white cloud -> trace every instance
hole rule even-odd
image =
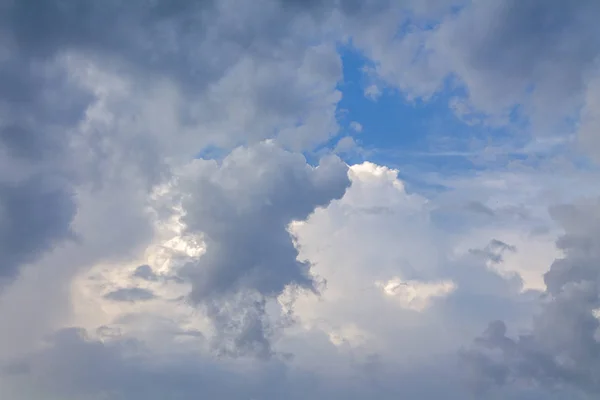
[[[422,311],[429,306],[430,301],[433,298],[446,296],[455,290],[456,288],[453,282],[447,281],[428,283],[422,283],[418,281],[404,281],[399,278],[394,278],[385,282],[376,282],[376,286],[380,288],[387,296],[396,297],[403,307],[417,311]]]
[[[361,133],[363,130],[363,125],[356,121],[352,121],[350,124],[350,128],[357,133]]]
[[[372,84],[365,88],[364,93],[365,97],[366,97],[371,100],[375,101],[381,97],[382,93],[382,92],[381,88],[374,84]]]

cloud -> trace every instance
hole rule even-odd
[[[186,227],[186,233],[202,234],[206,245],[206,252],[196,264],[184,267],[193,282],[192,299],[197,302],[246,289],[255,290],[262,295],[269,296],[280,294],[288,284],[296,284],[302,287],[312,288],[313,284],[308,272],[308,266],[296,261],[297,251],[287,228],[290,223],[306,219],[317,207],[325,206],[332,200],[341,197],[349,183],[344,164],[337,158],[325,158],[317,168],[307,165],[303,157],[278,149],[275,145],[267,143],[247,149],[236,149],[219,166],[215,162],[198,160],[192,165],[189,177],[181,182],[181,190],[185,195],[181,205],[185,213],[182,220]]]
[[[271,143],[239,148],[220,162],[199,159],[178,174],[176,181],[167,186],[166,203],[179,209],[176,217],[186,224],[176,229],[177,241],[157,230],[162,241],[131,262],[111,262],[92,269],[85,280],[72,282],[89,296],[72,298],[81,307],[79,323],[86,328],[58,331],[42,349],[32,346],[5,361],[10,374],[2,377],[3,388],[20,400],[44,394],[92,399],[98,396],[140,398],[179,396],[184,399],[203,393],[228,398],[278,398],[282,395],[323,398],[395,398],[399,396],[464,398],[466,388],[452,355],[457,347],[470,339],[491,314],[512,316],[529,308],[524,298],[515,299],[510,282],[485,265],[486,255],[470,254],[454,259],[448,255],[459,241],[430,217],[437,204],[421,195],[409,193],[395,170],[369,163],[347,167],[336,158],[327,158],[317,167],[309,166],[303,156],[283,150]],[[261,237],[247,239],[256,245],[270,238],[267,254],[277,254],[277,243],[296,243],[280,263],[261,262],[254,269],[269,280],[248,280],[253,252],[226,271],[230,276],[217,291],[199,298],[200,307],[177,298],[190,290],[187,283],[167,279],[175,273],[190,277],[191,286],[215,279],[211,270],[222,256],[209,264],[201,260],[210,253],[211,234],[227,247],[229,229],[235,229],[236,239],[260,231]],[[153,301],[115,302],[102,296],[134,287],[153,292]],[[401,280],[411,286],[399,296],[389,296],[376,283]],[[290,285],[306,282],[306,276],[321,283],[319,297],[309,291],[288,292]],[[525,399],[527,394],[507,386],[502,394]],[[497,238],[487,250],[505,248]],[[273,229],[283,240],[277,242],[266,229]],[[230,223],[210,225],[228,218],[236,219]],[[247,228],[252,221],[260,221],[260,227]],[[492,236],[480,247],[481,251],[496,236]],[[225,209],[222,214],[201,211]],[[281,270],[284,264],[297,275]],[[96,301],[98,308],[84,306]],[[287,311],[296,323],[289,324]],[[187,269],[199,275],[181,273]],[[94,367],[84,368],[93,359]]]
[[[580,127],[579,128],[579,143],[582,149],[590,154],[597,162],[598,158],[598,147],[599,149],[597,134],[600,127],[600,117],[597,113],[598,105],[600,101],[600,76],[597,69],[590,73],[586,80],[586,90],[583,101],[584,105],[581,111]]]
[[[350,128],[357,133],[361,133],[363,130],[363,126],[359,122],[353,121],[350,124]]]
[[[157,276],[149,265],[141,265],[134,270],[133,276],[144,280],[150,281],[154,281],[158,280],[158,276]]]
[[[120,340],[104,343],[90,338],[85,331],[74,327],[58,332],[49,339],[47,348],[42,352],[32,355],[21,361],[20,365],[27,365],[28,369],[20,368],[21,374],[17,375],[11,386],[7,386],[8,394],[19,400],[46,393],[60,397],[77,397],[85,400],[106,396],[110,398],[157,399],[168,397],[193,398],[199,393],[219,398],[236,399],[252,398],[275,399],[285,396],[294,399],[301,399],[308,395],[314,398],[358,399],[373,395],[383,399],[392,399],[403,393],[412,396],[418,393],[434,398],[455,387],[448,375],[435,366],[428,371],[437,379],[433,382],[428,382],[421,371],[400,370],[395,374],[373,374],[368,372],[369,368],[380,368],[376,360],[366,365],[356,365],[352,381],[348,377],[330,370],[324,377],[304,368],[289,366],[278,360],[272,360],[249,368],[212,359],[207,359],[196,353],[181,354],[174,363],[157,354],[149,353],[140,342]],[[39,383],[36,387],[30,387],[17,383],[19,378],[29,377]]]
[[[484,257],[488,258],[491,263],[497,264],[503,262],[503,253],[508,252],[517,252],[516,246],[510,245],[506,243],[496,239],[492,239],[488,245],[486,245],[484,249],[470,249],[471,254],[479,255],[483,255]]]
[[[350,136],[343,136],[337,143],[333,151],[338,154],[346,154],[359,153],[361,149],[355,140]]]
[[[539,399],[574,395],[557,387],[572,386],[594,394],[598,389],[596,234],[598,204],[571,204],[578,196],[597,196],[595,172],[567,171],[556,163],[456,175],[427,176],[443,190],[427,193],[410,180],[410,171],[367,162],[350,166],[328,152],[365,156],[349,137],[339,137],[337,114],[345,74],[338,48],[351,42],[369,59],[365,94],[375,99],[384,93],[427,100],[441,97],[472,129],[480,123],[509,124],[524,116],[536,132],[557,130],[560,144],[576,130],[587,151],[594,152],[598,43],[596,2],[521,2],[344,0],[172,1],[0,1],[0,327],[0,385],[10,398],[146,399],[211,397],[228,399],[325,398],[465,398],[464,366],[471,366],[475,387],[496,384],[479,398]],[[473,345],[470,341],[490,319],[499,319]],[[198,159],[211,147],[219,150],[213,159]],[[571,205],[552,209],[553,222],[546,210],[560,201]],[[353,121],[349,128],[358,134],[363,126]],[[514,339],[507,329],[528,332]],[[542,280],[546,261],[556,259]],[[458,360],[456,348],[467,347]]]
[[[63,2],[51,1],[42,8],[25,3],[4,2],[3,31],[8,43],[6,56],[22,63],[16,82],[29,81],[30,65],[45,64],[59,57],[81,58],[96,69],[118,75],[131,85],[135,99],[121,99],[119,110],[123,109],[123,101],[133,101],[127,107],[129,115],[139,106],[138,98],[146,96],[141,92],[169,89],[171,96],[179,97],[178,109],[170,116],[179,124],[178,143],[165,140],[165,149],[174,146],[183,153],[190,141],[197,147],[192,150],[197,152],[207,144],[231,147],[246,142],[254,142],[278,135],[286,145],[296,148],[315,146],[338,131],[335,108],[340,96],[336,86],[341,77],[341,63],[332,42],[321,43],[318,36],[322,29],[310,15],[290,9],[277,0],[264,0],[257,6],[208,1],[182,1],[174,5],[164,1],[149,3],[137,0],[133,2],[112,1],[98,6],[74,1]],[[200,135],[185,135],[184,128],[204,131]],[[164,98],[166,93],[152,93],[150,99],[160,95]],[[234,9],[244,17],[236,19]],[[284,86],[288,87],[284,92],[277,89]],[[89,67],[79,66],[80,72]]]
[[[351,186],[343,198],[332,202],[327,208],[318,210],[304,223],[294,224],[292,228],[298,239],[301,259],[311,260],[314,273],[326,280],[326,287],[318,298],[297,296],[293,308],[294,316],[305,329],[320,331],[332,336],[341,348],[350,348],[358,356],[370,351],[398,363],[420,361],[466,344],[470,341],[467,331],[475,335],[489,320],[490,313],[505,316],[515,322],[528,315],[535,300],[527,294],[521,295],[522,281],[519,274],[531,267],[529,263],[510,260],[511,252],[504,250],[505,261],[494,256],[503,247],[494,236],[510,233],[518,237],[521,231],[513,226],[510,231],[492,228],[488,231],[477,231],[477,219],[465,217],[463,221],[471,227],[463,232],[444,223],[438,213],[448,199],[428,199],[419,194],[409,192],[395,170],[369,163],[350,166]],[[527,237],[528,229],[524,227],[525,234],[518,246],[526,248],[536,241]],[[544,270],[536,270],[525,276],[541,279]],[[537,259],[538,249],[534,255],[524,250],[523,260],[527,256]],[[497,264],[490,262],[490,252],[497,260]],[[482,181],[472,181],[473,185],[480,186]]]
[[[311,275],[327,282],[318,297],[308,291],[292,294],[292,315],[297,323],[279,326],[278,314],[285,314],[289,292],[264,291],[280,297],[276,300],[247,293],[261,287],[250,280],[220,289],[221,301],[201,300],[209,306],[185,309],[190,303],[173,301],[172,287],[186,284],[165,279],[147,280],[132,275],[139,271],[149,272],[137,260],[127,267],[113,264],[102,268],[114,280],[106,282],[95,273],[91,274],[98,291],[89,298],[73,299],[83,303],[98,298],[105,313],[116,312],[113,319],[75,329],[60,330],[40,350],[31,349],[6,363],[10,375],[2,375],[3,387],[18,400],[27,400],[41,393],[92,399],[99,396],[153,399],[168,397],[194,398],[198,393],[230,399],[291,397],[340,398],[387,398],[408,397],[461,399],[468,395],[463,379],[464,367],[452,356],[459,344],[466,344],[490,314],[514,316],[517,309],[528,315],[526,298],[515,298],[509,282],[485,266],[485,255],[470,254],[454,260],[447,254],[458,242],[430,218],[433,200],[409,193],[395,170],[369,163],[352,166],[349,171],[338,161],[323,169],[308,166],[303,158],[266,143],[256,147],[238,149],[220,163],[202,160],[180,176],[182,187],[192,186],[188,208],[214,204],[201,199],[219,194],[224,209],[238,204],[237,212],[226,213],[240,219],[233,226],[242,228],[246,209],[267,221],[266,215],[277,215],[275,206],[291,201],[289,197],[269,196],[266,174],[277,172],[273,187],[305,188],[305,193],[293,201],[303,205],[301,215],[309,214],[304,222],[293,222],[285,239],[297,241],[299,260],[309,259]],[[111,312],[110,303],[101,298],[108,288],[126,288],[134,282],[158,295],[152,302],[120,303]],[[338,197],[311,212],[311,185],[301,179],[295,181],[286,171],[321,182],[331,179],[339,183]],[[206,249],[180,260],[172,255],[171,266],[164,266],[158,253],[146,259],[156,277],[168,276],[196,256],[198,263],[210,250],[210,240],[206,241]],[[495,394],[518,399],[544,398],[551,395],[542,389],[528,390],[507,386]],[[411,286],[400,296],[389,296],[376,284],[400,279]],[[213,176],[214,191],[207,191],[198,182]],[[189,227],[179,233],[183,242],[198,233]],[[491,242],[488,250],[506,247],[499,240]],[[209,326],[198,325],[205,311],[210,320]],[[191,219],[204,215],[196,209],[187,214]],[[171,189],[176,198],[191,191]],[[272,163],[281,166],[281,171],[263,167]],[[271,265],[269,276],[279,272],[278,265]],[[230,270],[236,276],[246,276],[246,271]],[[157,245],[150,253],[166,247],[165,243]],[[445,279],[453,281],[452,288],[443,284]],[[480,399],[493,398],[493,394],[482,394]],[[242,196],[235,189],[254,193]],[[215,175],[206,173],[206,169],[220,171]],[[249,268],[249,263],[237,263],[239,267]],[[185,247],[173,241],[172,247]]]
[[[444,91],[449,81],[452,88],[458,88],[457,97],[467,109],[467,119],[483,117],[483,121],[494,124],[507,124],[516,108],[519,114],[534,123],[537,133],[563,133],[572,129],[564,120],[578,118],[580,104],[585,104],[589,75],[595,75],[600,48],[598,29],[594,21],[600,9],[596,1],[565,2],[559,1],[537,1],[525,2],[505,0],[492,3],[473,1],[441,1],[442,8],[426,7],[425,13],[414,13],[407,23],[408,29],[399,36],[382,24],[355,34],[355,41],[377,64],[376,74],[393,86],[401,88],[406,96],[430,98],[434,93]]]
[[[23,182],[0,184],[0,251],[2,258],[0,265],[0,280],[14,278],[18,273],[18,268],[23,264],[36,261],[40,254],[48,250],[61,241],[68,238],[74,238],[70,226],[75,210],[73,195],[60,181],[52,182],[49,177],[43,177],[37,176]],[[52,212],[48,213],[49,208]]]
[[[317,167],[310,167],[302,156],[284,151],[272,143],[265,143],[253,147],[236,149],[219,164],[212,161],[196,160],[189,168],[188,174],[181,178],[177,190],[184,193],[181,206],[184,211],[182,221],[187,235],[201,235],[207,249],[200,258],[185,265],[180,274],[190,280],[192,287],[190,298],[193,302],[208,305],[215,320],[231,319],[233,314],[242,313],[240,318],[253,325],[240,328],[248,334],[251,329],[262,330],[260,318],[265,314],[263,298],[279,296],[289,284],[310,290],[316,289],[309,271],[310,264],[298,261],[294,241],[287,229],[290,223],[304,220],[318,207],[326,206],[330,201],[341,197],[349,184],[345,165],[335,157],[324,158]],[[232,308],[226,311],[224,302],[238,294],[243,294],[237,301],[248,304],[247,308],[242,305],[228,305]],[[239,340],[264,340],[264,332],[256,332],[257,337]]]
[[[156,297],[154,293],[148,289],[138,288],[122,288],[108,293],[103,297],[109,300],[120,302],[129,302],[146,301],[154,299]]]
[[[315,41],[313,18],[303,13],[291,12],[278,1],[265,1],[261,6],[247,4],[245,12],[224,2],[126,3],[116,1],[97,6],[76,2],[51,2],[41,7],[10,2],[2,3],[3,56],[0,82],[6,86],[3,101],[24,115],[3,129],[1,138],[9,152],[44,170],[56,170],[70,179],[66,188],[74,193],[71,220],[61,221],[63,231],[72,228],[80,242],[64,250],[52,247],[62,238],[58,234],[39,245],[42,250],[55,250],[34,267],[50,264],[49,258],[66,258],[70,262],[53,279],[67,283],[103,263],[121,264],[125,259],[137,258],[152,241],[161,218],[171,211],[151,209],[153,192],[167,181],[180,179],[172,176],[210,143],[225,147],[225,151],[242,143],[256,143],[275,136],[279,144],[299,150],[314,146],[337,132],[335,109],[340,97],[336,86],[341,77],[341,63],[333,42]],[[348,180],[342,163],[327,160],[313,172],[301,156],[289,154],[261,167],[277,171],[279,162],[289,162],[289,177],[297,176],[298,182],[288,182],[282,175],[277,185],[296,184],[273,208],[262,204],[262,197],[284,195],[268,180],[277,176],[237,175],[255,167],[244,162],[243,149],[228,158],[234,170],[223,169],[222,175],[243,184],[245,178],[253,178],[265,188],[248,187],[238,194],[225,187],[221,190],[225,196],[257,196],[252,209],[263,214],[260,221],[248,211],[245,216],[216,223],[248,223],[247,229],[264,228],[264,234],[275,240],[273,250],[263,237],[263,249],[252,249],[259,236],[248,230],[244,239],[232,225],[222,237],[217,226],[212,227],[210,214],[194,214],[195,206],[190,202],[188,215],[200,218],[191,224],[194,234],[216,237],[201,265],[210,264],[215,285],[215,292],[202,294],[203,303],[211,303],[212,295],[225,297],[213,311],[214,321],[231,300],[236,312],[262,319],[261,298],[246,307],[245,292],[236,300],[239,291],[258,290],[260,296],[274,295],[288,284],[313,285],[306,265],[295,261],[296,251],[286,225],[294,219],[306,217],[315,209],[342,195]],[[232,260],[229,253],[245,240],[247,254],[257,256],[258,266],[246,264],[260,276],[254,286],[237,285],[244,277],[243,256]],[[5,297],[20,299],[24,290],[34,290],[41,284],[31,271]],[[131,299],[150,289],[142,288],[134,290],[116,289],[107,296],[116,300]],[[182,283],[171,275],[145,273],[147,283]],[[37,123],[35,129],[57,125],[56,145],[44,134],[25,125],[31,120]],[[197,192],[192,181],[179,195],[207,201],[210,194]],[[27,260],[19,252],[8,265],[12,278]],[[209,167],[197,183],[220,185],[211,174],[218,172]],[[27,329],[16,315],[5,314],[16,330]],[[24,161],[9,159],[9,166],[16,172]],[[286,211],[287,200],[297,200],[296,206]],[[26,257],[42,252],[29,246]],[[238,206],[234,197],[222,210]],[[69,101],[56,101],[61,95],[75,104],[72,112]],[[271,282],[270,273],[283,272]],[[66,310],[71,306],[62,303],[55,307]],[[35,332],[53,328],[36,326]],[[229,283],[218,276],[232,277]],[[238,273],[226,267],[242,268]],[[45,293],[56,299],[58,293]],[[196,278],[195,288],[203,284]],[[52,327],[61,324],[52,319]]]
[[[466,359],[478,365],[484,363],[494,368],[481,368],[482,377],[497,384],[506,384],[513,381],[524,381],[552,388],[567,385],[591,394],[599,393],[598,378],[600,371],[600,348],[596,339],[599,323],[596,314],[599,302],[598,289],[598,271],[596,267],[598,259],[597,241],[598,209],[597,201],[554,208],[553,214],[566,231],[559,239],[557,244],[565,256],[554,261],[544,277],[547,288],[546,299],[540,311],[533,320],[531,329],[514,339],[508,337],[505,323],[501,321],[492,322],[484,335],[476,340],[477,347],[466,354]],[[495,355],[487,351],[498,351]]]
[[[3,43],[0,65],[0,158],[0,227],[2,261],[0,265],[0,279],[9,283],[19,276],[21,267],[39,260],[46,252],[68,239],[76,239],[71,225],[76,213],[76,192],[73,185],[78,176],[71,168],[73,158],[69,151],[69,132],[83,116],[93,97],[66,75],[58,62],[39,63],[11,52],[11,48]]]
[[[445,297],[456,289],[455,284],[451,281],[446,281],[430,283],[410,282],[405,282],[398,278],[394,278],[386,282],[376,282],[376,285],[381,288],[386,295],[397,298],[404,308],[411,309],[418,311],[423,310],[429,306],[431,299],[438,297]]]
[[[40,6],[27,2],[1,1],[0,89],[0,177],[2,217],[3,258],[0,275],[12,284],[1,303],[19,302],[32,313],[38,297],[46,297],[44,318],[28,319],[4,309],[0,319],[15,332],[26,329],[34,337],[59,326],[72,316],[68,287],[71,281],[95,265],[135,258],[154,240],[156,216],[150,206],[155,188],[171,179],[173,170],[189,162],[208,144],[215,143],[229,149],[242,143],[256,143],[279,134],[279,143],[298,149],[313,146],[336,132],[335,110],[339,95],[336,88],[342,69],[334,44],[314,39],[310,16],[288,12],[278,1],[265,1],[261,7],[247,6],[246,12],[223,2],[111,2],[100,5],[75,1],[52,1]],[[287,91],[276,90],[286,85]]]

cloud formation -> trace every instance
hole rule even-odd
[[[566,233],[558,240],[558,247],[564,252],[564,256],[553,263],[544,277],[547,289],[546,298],[539,313],[532,322],[532,328],[515,339],[508,337],[506,324],[501,321],[492,322],[482,337],[476,340],[477,347],[483,350],[467,353],[467,359],[479,365],[484,377],[495,384],[506,384],[511,381],[524,381],[555,388],[566,384],[593,394],[598,393],[599,366],[600,356],[597,332],[600,325],[597,318],[597,311],[599,303],[598,288],[598,245],[596,241],[598,221],[598,206],[595,201],[591,203],[558,207],[554,210],[555,216],[564,228]],[[497,355],[487,353],[494,350],[499,351]]]
[[[189,171],[179,180],[177,190],[185,194],[182,199],[184,234],[201,235],[207,251],[197,260],[187,263],[180,274],[191,281],[190,301],[206,305],[220,333],[225,334],[224,330],[242,330],[236,336],[239,347],[249,346],[245,342],[262,342],[261,347],[268,346],[263,319],[265,312],[264,299],[278,297],[290,285],[316,292],[309,263],[297,261],[298,253],[287,227],[294,221],[303,221],[318,207],[326,206],[329,202],[342,196],[349,184],[346,167],[340,160],[334,157],[324,158],[317,167],[308,166],[303,156],[281,150],[271,142],[247,148],[237,148],[221,162],[197,160],[189,166]],[[233,304],[226,304],[230,298],[239,293],[243,295]],[[240,328],[233,327],[232,322],[238,317],[242,319]],[[266,354],[271,350],[265,348],[259,351]]]
[[[596,396],[600,392],[598,234],[599,214],[596,165],[582,155],[597,157],[599,30],[600,5],[597,1],[355,0],[166,1],[0,0],[0,395],[20,400],[53,399],[266,399],[467,398],[558,399]],[[370,115],[347,115],[341,104],[360,104],[345,84],[352,76],[348,48],[366,61],[359,69],[358,91],[383,110],[390,99],[415,101],[415,108],[444,103],[463,129],[504,128],[509,142],[518,134],[533,140],[515,157],[492,151],[475,157],[470,168],[449,171],[441,162],[433,173],[413,165],[397,168],[383,163],[407,164],[401,155],[388,161],[363,147],[383,127],[390,139],[398,129]],[[584,146],[559,151],[573,140]],[[350,135],[361,134],[360,148]]]
[[[573,128],[566,120],[579,118],[580,107],[589,101],[590,82],[597,74],[600,45],[597,25],[593,20],[600,11],[597,1],[566,2],[559,1],[520,1],[504,0],[491,3],[476,1],[442,1],[437,3],[447,6],[447,12],[438,13],[445,8],[430,7],[408,22],[408,27],[399,38],[394,31],[384,32],[374,27],[355,41],[377,62],[376,74],[388,83],[398,86],[410,97],[430,97],[437,92],[443,91],[448,84],[455,89],[456,94],[451,103],[459,116],[467,121],[506,124],[518,117],[528,120],[536,127],[537,134],[566,132]]]
[[[196,161],[192,166],[189,178],[180,180],[181,191],[186,194],[182,201],[184,213],[182,220],[186,227],[185,233],[203,235],[206,251],[196,265],[186,265],[184,273],[191,276],[193,284],[191,296],[193,301],[200,302],[241,290],[253,290],[264,296],[275,296],[282,293],[286,285],[293,284],[309,289],[315,289],[306,264],[296,260],[297,252],[287,228],[290,223],[304,220],[318,207],[325,206],[332,200],[340,198],[349,184],[345,165],[335,157],[323,159],[317,167],[308,166],[302,156],[283,151],[272,144],[267,143],[247,149],[236,149],[218,165],[211,161]]]

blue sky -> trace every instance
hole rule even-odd
[[[416,99],[410,100],[399,90],[383,86],[382,94],[374,98],[365,94],[365,90],[371,85],[373,80],[369,75],[367,68],[373,68],[373,62],[367,58],[358,50],[350,46],[344,46],[339,49],[343,65],[343,81],[338,85],[343,97],[338,106],[339,120],[342,127],[341,135],[347,135],[353,137],[367,153],[370,160],[388,165],[403,165],[446,173],[472,171],[483,167],[471,161],[478,153],[507,144],[511,146],[502,152],[508,155],[500,162],[504,163],[514,159],[523,159],[522,154],[518,153],[526,142],[526,132],[520,123],[505,127],[493,127],[482,124],[468,124],[458,118],[449,105],[451,99],[462,95],[465,91],[448,86],[428,99]],[[352,122],[358,122],[362,128],[362,132],[355,132],[351,126]]]

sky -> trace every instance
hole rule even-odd
[[[594,0],[105,0],[0,0],[0,398],[19,400],[259,400],[304,399],[534,400],[595,399],[600,395],[600,31],[600,3]]]

